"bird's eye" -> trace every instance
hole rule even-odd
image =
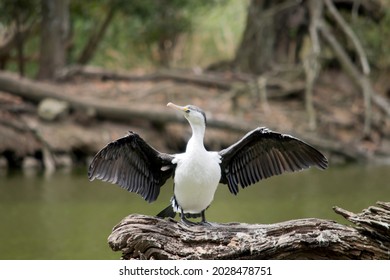
[[[186,113],[190,113],[190,109],[186,109],[185,112]]]

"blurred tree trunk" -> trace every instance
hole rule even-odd
[[[273,63],[295,63],[303,36],[301,30],[307,27],[305,10],[298,1],[280,0],[275,1],[267,0],[252,0],[249,5],[246,26],[241,43],[237,50],[234,62],[235,67],[242,71],[256,74],[260,74],[269,69]]]
[[[41,0],[42,17],[41,32],[41,40],[40,53],[39,66],[38,79],[44,79],[49,80],[54,78],[57,72],[65,66],[66,62],[66,43],[68,39],[69,29],[69,0]]]
[[[15,15],[16,27],[16,40],[17,52],[17,56],[19,72],[20,76],[24,76],[25,69],[24,64],[24,40],[22,34],[21,36],[21,31],[22,25],[21,20],[19,15]]]

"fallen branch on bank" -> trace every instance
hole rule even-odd
[[[165,80],[172,80],[178,82],[191,83],[203,86],[212,87],[227,90],[231,88],[232,83],[234,80],[228,77],[228,78],[221,75],[210,75],[196,74],[188,71],[162,70],[157,71],[157,72],[140,75],[136,75],[122,71],[111,71],[97,67],[73,65],[63,70],[58,77],[59,80],[66,80],[71,79],[74,77],[82,77],[94,79],[122,81],[135,82],[143,82],[150,81],[155,82]],[[236,80],[246,81],[250,79],[249,75],[247,76]]]
[[[59,100],[68,102],[71,108],[80,109],[91,112],[98,117],[118,121],[127,122],[130,120],[139,118],[140,119],[162,124],[170,122],[183,122],[185,121],[170,110],[166,110],[165,106],[155,106],[147,104],[132,104],[109,100],[87,97],[73,95],[64,93],[63,88],[59,85],[49,84],[42,82],[37,82],[26,78],[22,78],[15,74],[4,72],[0,72],[0,90],[19,96],[27,100],[37,103],[46,98],[53,98]],[[244,123],[238,121],[214,118],[208,120],[208,126],[216,128],[227,129],[235,131],[247,131],[253,128]]]
[[[340,224],[333,221],[313,218],[288,221],[274,224],[245,224],[241,223],[215,224],[211,226],[198,226],[188,227],[174,220],[164,220],[159,218],[136,214],[128,216],[115,226],[108,240],[110,247],[115,251],[121,251],[123,259],[390,259],[390,202],[378,202],[376,206],[371,206],[358,215],[334,206],[334,210],[356,226],[351,226]]]
[[[63,69],[57,79],[62,81],[71,79],[75,77],[82,77],[90,79],[97,79],[105,81],[109,80],[133,82],[158,82],[168,80],[178,83],[192,84],[197,86],[229,91],[240,91],[236,94],[248,93],[252,91],[251,88],[257,81],[258,77],[250,74],[229,72],[203,72],[195,73],[194,71],[182,70],[165,69],[150,73],[138,75],[122,71],[111,71],[97,67],[74,65]],[[293,81],[289,78],[283,78],[281,73],[278,77],[270,76],[266,78],[266,84],[269,94],[268,98],[280,98],[290,96],[304,91],[304,84],[301,80]],[[299,69],[294,71],[299,73]],[[258,91],[255,95],[259,95]]]

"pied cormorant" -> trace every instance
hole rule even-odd
[[[192,105],[180,106],[168,102],[167,106],[182,112],[192,128],[192,136],[188,142],[184,153],[173,154],[161,153],[145,142],[140,136],[133,132],[129,132],[126,136],[110,143],[97,153],[90,164],[88,174],[90,180],[98,179],[119,185],[130,192],[134,192],[140,195],[148,202],[155,201],[160,193],[160,189],[169,177],[174,177],[174,194],[171,200],[171,205],[159,213],[158,217],[174,217],[176,213],[180,213],[181,221],[187,224],[195,224],[186,218],[190,217],[201,217],[201,223],[206,225],[205,212],[213,200],[218,184],[225,184],[231,193],[235,195],[239,192],[239,187],[244,188],[261,180],[287,171],[292,172],[301,170],[314,166],[320,169],[326,169],[328,165],[327,158],[315,148],[304,142],[290,135],[278,133],[264,127],[257,128],[249,132],[240,140],[229,147],[220,151],[207,151],[204,146],[204,137],[206,125],[206,115],[200,108]]]

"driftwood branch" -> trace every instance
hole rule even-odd
[[[378,202],[376,206],[372,206],[357,215],[336,206],[334,210],[356,226],[343,225],[332,221],[313,218],[287,221],[280,223],[263,225],[259,224],[244,224],[240,223],[218,224],[211,226],[198,226],[188,227],[173,220],[164,220],[159,218],[134,214],[125,218],[115,227],[108,239],[110,247],[115,251],[122,251],[123,259],[390,259],[390,202]]]

